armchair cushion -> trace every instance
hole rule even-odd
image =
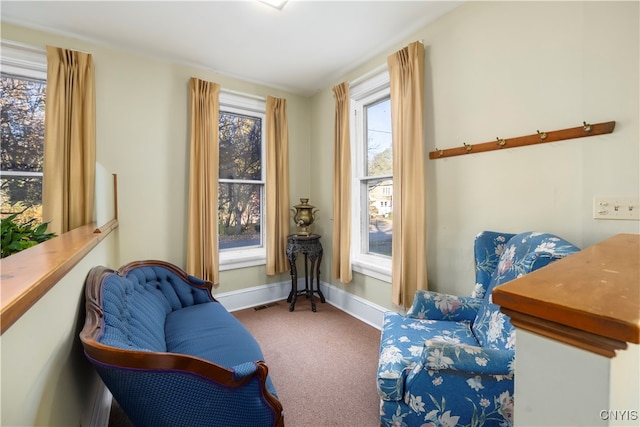
[[[500,311],[500,307],[492,303],[492,292],[495,287],[535,270],[543,267],[555,260],[560,259],[578,250],[574,245],[554,235],[546,233],[526,232],[511,237],[500,250],[500,255],[497,266],[493,271],[476,318],[473,322],[472,330],[481,346],[490,348],[506,350],[515,348],[515,331],[508,318]]]
[[[486,295],[493,274],[498,264],[499,259],[507,243],[515,234],[490,231],[483,231],[476,236],[474,242],[474,257],[476,282],[471,296],[475,298],[482,298]]]
[[[392,312],[387,312],[384,316],[378,372],[378,388],[381,396],[388,400],[401,400],[404,392],[403,384],[407,374],[416,364],[423,354],[425,341],[432,339],[457,344],[477,345],[477,341],[473,335],[468,321],[441,321],[422,319],[417,319]]]
[[[508,317],[501,312],[499,306],[489,302],[485,301],[478,310],[478,314],[472,326],[472,330],[479,344],[483,347],[494,349],[509,350],[515,348],[515,330]]]
[[[443,320],[458,321],[473,321],[482,302],[479,298],[452,295],[429,291],[419,290],[415,294],[413,303],[405,315],[411,317],[418,319]]]
[[[424,349],[421,362],[426,369],[437,370],[441,370],[448,369],[478,374],[495,375],[512,375],[515,369],[515,350],[499,350],[486,348],[475,345],[463,344],[455,344],[437,340],[427,340],[424,345]]]

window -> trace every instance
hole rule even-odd
[[[0,75],[1,87],[0,109],[1,113],[0,130],[1,138],[0,161],[0,197],[2,201],[1,211],[3,215],[21,212],[20,219],[24,222],[34,218],[36,222],[42,222],[42,183],[44,156],[44,126],[46,83],[46,55],[44,51],[10,42],[2,41],[2,71]]]
[[[352,113],[351,125],[353,189],[352,224],[352,264],[354,270],[386,281],[391,280],[391,264],[393,217],[393,163],[389,77],[386,68],[350,88]]]
[[[264,216],[265,206],[265,102],[257,99],[222,91],[220,95],[219,137],[218,227],[219,234],[220,270],[264,264],[266,260]]]

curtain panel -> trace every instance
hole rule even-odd
[[[94,221],[95,175],[95,82],[93,57],[89,54],[55,47],[47,46],[47,80],[45,118],[45,140],[43,186],[43,217],[45,222],[49,222],[49,231],[60,234]]]
[[[344,283],[350,283],[352,279],[352,273],[350,256],[351,236],[351,163],[349,110],[350,100],[348,83],[344,82],[333,87],[335,102],[334,147],[333,201],[334,199],[333,212],[332,259],[332,276]]]
[[[290,270],[286,253],[287,237],[289,233],[289,161],[288,138],[288,124],[286,110],[286,99],[268,96],[266,106],[266,130],[267,134],[266,143],[267,147],[266,154],[267,171],[266,196],[266,274],[273,275]]]
[[[218,198],[219,144],[219,84],[208,82],[192,77],[189,82],[190,106],[190,158],[187,230],[187,256],[186,269],[187,273],[211,282],[215,285],[219,284],[218,220],[217,202]]]
[[[426,196],[423,116],[424,112],[424,47],[420,42],[415,42],[388,57],[393,141],[393,174],[394,178],[393,199],[392,284],[392,302],[398,306],[409,307],[412,303],[416,289],[427,289],[426,226]]]

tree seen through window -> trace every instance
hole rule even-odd
[[[46,81],[42,80],[10,75],[2,73],[1,78],[1,91],[0,110],[1,114],[0,131],[1,136],[0,165],[1,174],[0,189],[3,216],[12,213],[24,211],[20,218],[23,222],[35,217],[37,222],[42,222],[42,177],[44,157],[44,126]]]
[[[262,213],[264,186],[262,164],[262,118],[221,111],[219,119],[219,192],[218,201],[219,223],[219,246],[220,250],[229,249],[262,246],[261,230],[262,224]]]

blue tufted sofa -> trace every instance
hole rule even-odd
[[[417,291],[413,304],[405,315],[393,312],[385,313],[382,327],[377,380],[378,391],[381,398],[380,421],[382,426],[404,427],[445,426],[513,426],[514,397],[515,331],[509,320],[491,300],[491,294],[495,287],[578,251],[574,245],[552,234],[530,232],[514,234],[485,231],[476,236],[474,244],[476,283],[471,296],[456,296],[427,291]]]
[[[86,317],[80,337],[85,353],[122,409],[136,426],[284,426],[282,406],[278,399],[259,345],[247,329],[217,301],[211,296],[211,283],[193,277],[171,264],[160,261],[141,261],[128,264],[115,271],[101,266],[92,268],[85,281]]]

